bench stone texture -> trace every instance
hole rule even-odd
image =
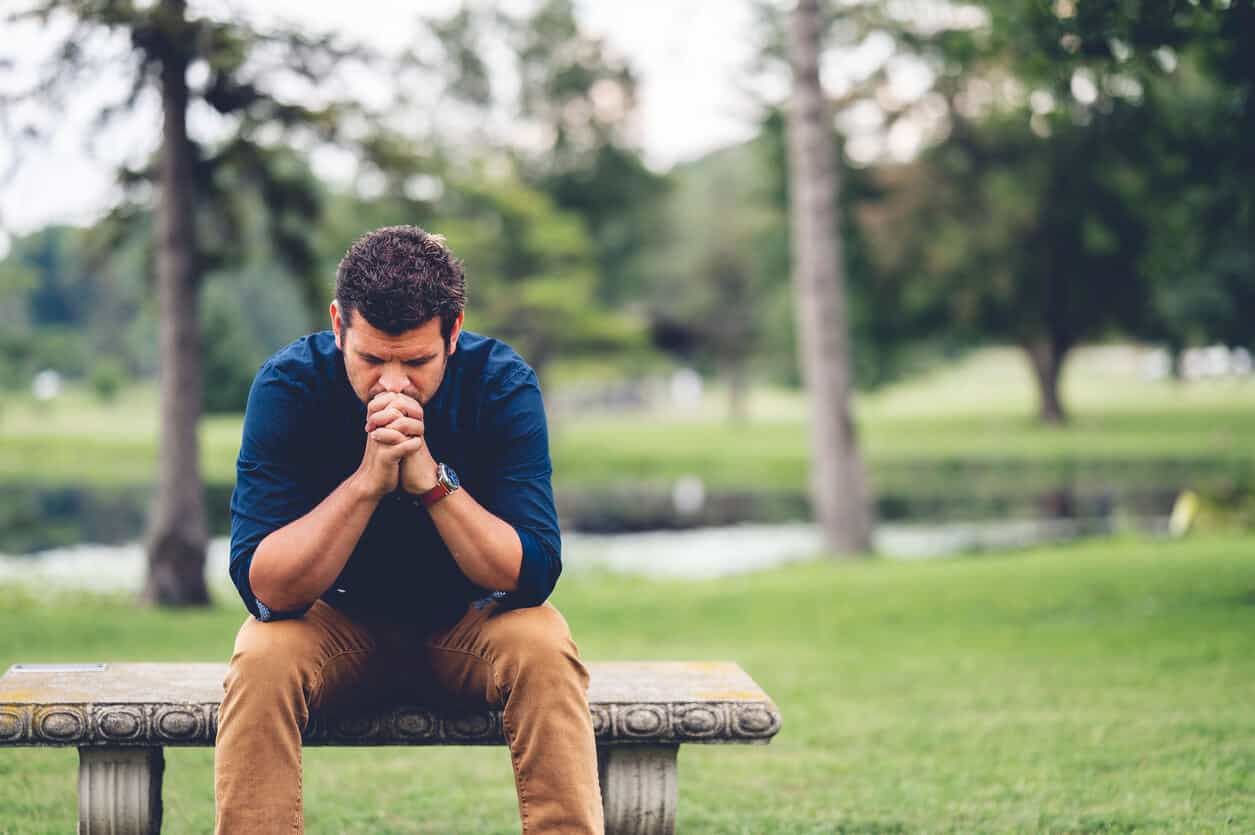
[[[150,664],[14,665],[0,680],[0,746],[74,746],[80,749],[79,798],[80,835],[159,832],[164,746],[213,746],[226,666],[219,663]],[[600,778],[608,833],[673,833],[676,807],[676,757],[680,743],[766,743],[781,729],[780,711],[750,677],[735,664],[726,662],[608,662],[590,664],[590,707],[598,746]],[[421,705],[397,705],[367,714],[313,715],[304,734],[305,744],[314,746],[457,745],[505,745],[500,709],[458,712]]]

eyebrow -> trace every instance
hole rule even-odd
[[[438,353],[430,353],[402,359],[402,363],[421,362],[430,361],[436,357]],[[360,356],[369,361],[385,362],[382,358],[370,353],[360,350],[356,351]]]

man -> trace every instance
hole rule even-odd
[[[602,828],[595,745],[586,697],[587,675],[562,616],[546,601],[560,573],[560,541],[551,488],[546,423],[535,373],[507,344],[462,330],[465,286],[462,268],[439,237],[412,226],[373,231],[353,244],[338,267],[330,330],[298,339],[262,365],[249,395],[232,504],[231,576],[250,614],[238,634],[226,680],[215,753],[217,832],[233,835],[302,831],[301,734],[312,712],[362,706],[390,699],[450,699],[501,705],[524,832],[597,832]]]

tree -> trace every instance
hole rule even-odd
[[[573,213],[560,211],[544,193],[513,178],[480,176],[471,181],[452,181],[444,205],[434,221],[446,232],[453,250],[463,254],[477,302],[468,315],[474,326],[501,336],[519,349],[543,381],[552,361],[564,356],[611,355],[639,349],[644,346],[644,329],[637,317],[609,309],[596,298],[596,264],[593,246],[583,222]]]
[[[301,81],[327,95],[321,82],[339,62],[360,54],[325,37],[310,37],[292,30],[261,31],[239,22],[190,15],[184,0],[161,0],[149,6],[111,0],[45,0],[10,16],[11,20],[71,25],[55,52],[56,59],[31,88],[0,99],[9,112],[29,103],[51,101],[54,105],[75,94],[86,76],[108,70],[129,75],[129,95],[99,111],[103,122],[133,110],[147,89],[155,91],[160,104],[161,138],[156,167],[122,172],[133,199],[115,211],[116,229],[129,230],[150,184],[156,183],[156,282],[160,316],[161,439],[158,484],[148,532],[148,575],[143,597],[162,605],[201,605],[209,602],[204,577],[207,526],[199,463],[197,425],[201,410],[201,364],[198,308],[200,284],[206,272],[228,261],[241,239],[241,217],[235,192],[256,194],[268,208],[269,237],[277,254],[293,265],[298,276],[313,262],[309,220],[317,214],[316,193],[309,180],[282,163],[291,157],[282,149],[335,135],[343,107],[331,104],[312,107],[296,104],[273,92],[274,87]],[[214,143],[199,142],[188,131],[188,112],[195,99],[224,117],[228,135]],[[124,34],[128,44],[121,52],[89,48],[95,35]]]
[[[1255,66],[1248,47],[1255,38],[1255,3],[1245,0],[1191,22],[1188,40],[1173,53],[1178,71],[1152,80],[1146,87],[1147,120],[1156,126],[1147,150],[1149,174],[1146,198],[1138,203],[1152,234],[1142,266],[1151,285],[1152,311],[1142,336],[1166,343],[1174,353],[1187,346],[1216,341],[1255,348],[1255,321],[1248,312],[1255,308],[1255,154],[1251,154],[1251,137],[1255,131]]]
[[[827,542],[841,553],[858,553],[870,550],[873,521],[864,469],[858,450],[850,406],[851,366],[845,302],[841,241],[835,229],[840,186],[832,145],[831,117],[819,78],[820,22],[817,0],[799,0],[791,22],[791,53],[793,68],[793,95],[789,112],[789,154],[794,287],[800,362],[811,401],[812,467],[812,490],[817,512]]]
[[[645,349],[645,326],[638,316],[609,308],[596,297],[597,266],[594,245],[580,216],[558,209],[546,193],[525,183],[488,150],[486,160],[463,159],[457,162],[423,155],[412,142],[399,144],[386,154],[374,154],[374,161],[387,184],[383,195],[366,199],[347,194],[333,194],[319,235],[324,240],[323,269],[332,273],[345,245],[365,227],[384,225],[401,216],[447,238],[451,248],[464,261],[471,301],[467,314],[467,327],[504,338],[519,350],[543,380],[554,360],[572,356],[623,356]],[[427,203],[407,194],[405,179],[420,170],[439,192],[440,200]]]
[[[897,251],[896,269],[917,277],[918,290],[949,315],[943,327],[968,334],[971,340],[1010,341],[1023,349],[1039,390],[1039,417],[1048,424],[1061,424],[1067,417],[1058,387],[1065,358],[1075,346],[1115,328],[1135,329],[1148,306],[1148,290],[1137,265],[1147,236],[1128,193],[1130,170],[1118,140],[1131,129],[1125,113],[1098,114],[1087,125],[1058,124],[1047,141],[1033,134],[1026,119],[1015,116],[968,125],[926,156],[900,184],[912,206],[892,229],[883,230],[885,248]]]
[[[600,39],[580,30],[572,0],[542,0],[531,13],[508,20],[508,37],[516,53],[520,79],[519,116],[542,140],[532,146],[516,148],[524,180],[548,194],[558,208],[582,216],[594,243],[598,269],[597,296],[605,303],[620,303],[641,293],[647,281],[642,256],[665,233],[658,222],[657,204],[666,191],[666,179],[648,170],[631,140],[636,102],[636,78],[629,64]]]
[[[93,306],[91,287],[83,278],[76,252],[78,241],[77,230],[63,226],[50,226],[30,235],[12,239],[9,253],[0,266],[0,386],[7,388],[28,388],[34,374],[45,369],[52,369],[68,377],[82,376],[91,353],[83,331]]]
[[[784,145],[783,111],[773,110],[773,116],[754,140],[714,152],[673,169],[663,217],[669,227],[681,231],[657,243],[651,251],[649,308],[654,341],[659,347],[704,370],[718,373],[728,390],[728,416],[735,421],[749,417],[748,391],[753,376],[763,376],[778,384],[797,384],[796,341],[789,283],[787,157],[780,149]]]
[[[424,102],[402,101],[410,124],[420,123],[434,112],[442,115],[430,130],[451,160],[465,162],[495,154],[509,159],[514,174],[529,186],[545,193],[559,210],[578,215],[589,231],[596,263],[595,297],[603,304],[621,304],[641,293],[649,278],[644,256],[663,233],[656,208],[665,191],[666,179],[647,169],[633,140],[637,80],[629,64],[602,41],[581,28],[572,0],[541,0],[517,12],[500,11],[491,4],[466,4],[444,18],[429,20],[420,34],[424,46],[406,54],[406,65],[423,79]],[[507,54],[518,81],[516,91],[494,84],[483,55]]]
[[[986,4],[985,23],[969,30],[944,32],[919,42],[936,66],[935,92],[945,100],[945,131],[918,163],[897,169],[897,223],[877,241],[882,269],[914,278],[915,294],[948,315],[944,327],[969,339],[1009,340],[1023,348],[1039,390],[1039,417],[1048,424],[1062,424],[1067,417],[1058,386],[1067,354],[1081,342],[1115,332],[1146,335],[1154,330],[1156,301],[1182,296],[1180,261],[1162,272],[1176,272],[1170,279],[1155,280],[1150,265],[1171,265],[1176,248],[1162,232],[1174,228],[1176,239],[1199,220],[1170,207],[1180,198],[1152,190],[1161,170],[1177,167],[1164,152],[1166,120],[1157,113],[1152,92],[1172,82],[1178,51],[1213,30],[1221,20],[1235,20],[1213,3],[1109,4],[1018,1]]]
[[[450,115],[421,138],[399,128],[391,150],[374,158],[389,184],[384,200],[397,206],[411,200],[401,181],[387,172],[423,172],[426,184],[440,193],[438,204],[416,207],[433,229],[445,233],[466,262],[476,301],[468,316],[514,343],[540,373],[561,355],[633,351],[643,347],[644,325],[634,314],[611,311],[641,284],[640,254],[655,226],[648,204],[661,190],[661,179],[647,170],[627,141],[627,126],[635,101],[635,82],[630,69],[599,40],[581,30],[570,0],[546,0],[517,15],[497,12],[485,4],[467,4],[445,18],[427,21],[423,35],[431,47],[406,55],[406,65],[425,76],[432,100],[424,108]],[[504,46],[520,78],[516,96],[506,98],[494,84],[482,57]],[[492,130],[504,112],[512,117],[508,133]]]

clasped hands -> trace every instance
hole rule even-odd
[[[366,425],[367,443],[358,473],[370,494],[380,497],[398,488],[412,494],[422,494],[435,487],[437,466],[425,441],[425,430],[422,406],[413,398],[396,392],[385,392],[375,396],[368,404]]]

